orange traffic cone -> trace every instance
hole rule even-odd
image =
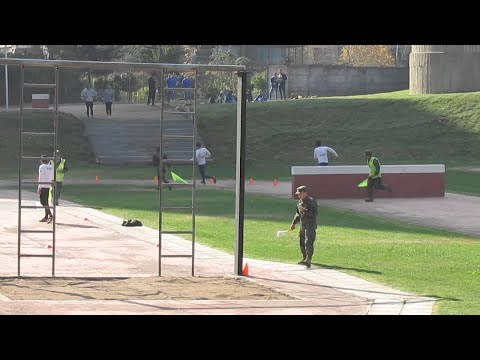
[[[99,176],[96,176],[95,180],[97,184],[99,181]]]
[[[278,186],[278,182],[277,179],[274,179],[274,181],[273,186],[276,187]]]
[[[254,183],[254,182],[253,178],[250,178],[249,183],[249,185],[253,185]]]
[[[242,272],[242,275],[245,276],[249,276],[249,270],[248,263],[246,263]]]
[[[158,181],[158,176],[155,176],[154,179],[154,181],[157,185]]]
[[[54,248],[53,247],[53,246],[49,244],[46,246],[44,247],[48,249]]]
[[[214,179],[212,178],[210,178],[209,182],[213,184],[214,183],[215,183]]]

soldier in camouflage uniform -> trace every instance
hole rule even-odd
[[[314,243],[316,238],[317,218],[317,214],[318,208],[316,200],[309,196],[308,197],[307,186],[299,186],[296,193],[300,199],[297,205],[296,215],[295,215],[289,229],[294,230],[297,223],[301,222],[301,226],[299,234],[300,238],[300,249],[304,258],[298,262],[298,264],[305,265],[309,268],[311,265],[311,261],[314,250]]]

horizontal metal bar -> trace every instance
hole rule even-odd
[[[52,107],[53,108],[25,108],[25,107],[21,110],[26,111],[31,111],[36,112],[34,111],[41,112],[50,112],[52,113],[56,111],[56,109]]]
[[[168,90],[174,90],[178,91],[191,90],[195,90],[195,88],[172,88],[166,87],[163,89]],[[193,99],[192,100],[193,102]]]
[[[53,180],[52,182],[46,182],[30,181],[22,181],[21,184],[36,184],[36,185],[40,184],[44,185],[53,184]]]
[[[162,188],[168,188],[169,186],[176,187],[193,187],[193,183],[186,183],[188,184],[182,183],[176,183],[170,182],[168,183],[164,183],[162,184]]]
[[[160,209],[165,210],[193,210],[193,207],[171,207],[165,206],[167,207],[163,207]]]
[[[53,254],[47,255],[49,254],[21,254],[20,257],[53,257]]]
[[[56,88],[56,84],[42,84],[28,83],[24,83],[24,87],[31,88]]]
[[[191,159],[184,159],[186,160],[180,159],[163,159],[163,163],[178,164],[191,164],[195,161]]]
[[[179,114],[190,115],[188,114],[193,115],[197,113],[195,112],[188,112],[172,111],[163,111],[164,114]],[[166,119],[169,120],[175,120],[173,119]]]
[[[161,233],[164,234],[193,234],[193,231],[163,231],[162,229]]]
[[[192,136],[186,135],[168,135],[162,134],[162,137],[160,138],[167,139],[192,139],[194,138],[193,134]]]
[[[29,206],[25,205],[26,206],[22,205],[21,208],[30,209],[34,209],[45,208],[42,206],[37,206],[35,205],[36,206],[31,205],[33,206],[27,205]]]
[[[22,156],[22,159],[39,160],[43,159],[48,160],[53,160],[56,158],[52,157],[34,157],[26,156]]]
[[[57,60],[31,59],[6,58],[0,58],[0,65],[13,65],[29,67],[58,67],[81,68],[101,69],[108,70],[126,69],[135,70],[162,70],[183,72],[188,71],[245,71],[245,66],[239,65],[216,65],[194,64],[172,64],[150,63],[115,62],[85,61]]]
[[[191,258],[194,256],[190,255],[161,255],[162,258]]]
[[[33,136],[53,136],[56,134],[54,133],[48,133],[32,132],[22,132],[22,135]]]
[[[51,230],[20,230],[21,233],[53,233],[53,231]]]

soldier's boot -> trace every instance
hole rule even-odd
[[[308,255],[305,261],[304,260],[304,265],[308,268],[312,267],[311,266],[311,257],[309,256]]]
[[[296,264],[304,265],[305,264],[306,256],[304,256],[302,260],[301,260]]]

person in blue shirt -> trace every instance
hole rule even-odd
[[[189,90],[191,87],[192,89],[192,80],[188,75],[186,75],[182,82],[182,86],[184,89],[188,89],[188,90],[184,90],[185,101],[186,100],[193,100],[193,97],[192,90]]]
[[[177,86],[177,78],[174,74],[170,74],[167,78],[166,80],[167,84],[167,88],[172,89],[176,88]],[[170,100],[176,101],[176,91],[174,90],[168,90],[167,93],[167,102],[170,102]]]

